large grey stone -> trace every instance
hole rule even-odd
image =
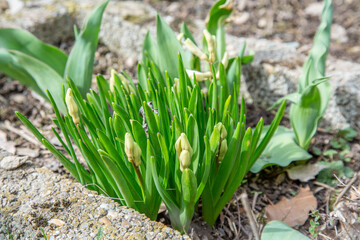
[[[0,14],[0,28],[15,28],[27,30],[42,40],[48,43],[55,44],[59,43],[61,40],[65,40],[72,36],[73,36],[73,27],[76,22],[73,16],[75,13],[75,9],[70,4],[66,5],[60,1],[47,0],[43,1],[9,0],[9,8]]]
[[[146,216],[126,207],[120,205],[104,195],[99,196],[96,192],[90,191],[70,177],[57,175],[45,168],[38,168],[27,161],[23,166],[11,171],[0,169],[0,240],[7,239],[7,230],[14,239],[39,239],[43,237],[41,233],[41,227],[49,239],[94,239],[102,226],[103,229],[103,239],[190,239],[187,235],[182,235],[178,232],[160,223],[150,220]]]

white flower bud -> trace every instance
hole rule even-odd
[[[115,91],[115,75],[117,74],[116,70],[112,69],[111,69],[110,84],[110,91],[113,92]]]
[[[206,28],[203,32],[206,40],[207,42],[208,49],[209,55],[209,60],[210,62],[214,62],[215,60],[215,46],[216,48],[215,44],[216,40],[215,42],[215,37],[210,34]]]
[[[80,120],[79,116],[79,112],[78,107],[74,99],[72,90],[70,87],[67,91],[66,95],[65,100],[69,113],[69,114],[72,118],[76,126],[78,124]]]
[[[208,61],[208,59],[207,55],[200,50],[189,38],[187,39],[186,39],[184,43],[187,48],[195,55],[199,57],[201,60]]]
[[[180,170],[182,171],[187,168],[191,163],[191,159],[193,154],[193,150],[191,146],[185,133],[181,133],[180,137],[177,140],[175,144],[175,148],[180,164]]]
[[[223,159],[226,153],[228,148],[227,144],[227,140],[225,139],[223,140],[222,140],[218,156],[218,160],[220,163]]]
[[[196,81],[200,82],[203,81],[210,79],[212,74],[210,73],[212,72],[207,72],[203,73],[198,71],[192,70],[186,70],[187,74],[188,74],[189,78],[193,80],[194,79],[194,75],[195,73]]]
[[[125,152],[127,156],[129,161],[134,163],[136,165],[134,166],[139,166],[141,163],[141,156],[142,152],[140,148],[137,144],[133,139],[131,135],[132,134],[126,133],[125,136]]]
[[[222,59],[222,63],[225,69],[227,68],[229,60],[229,57],[227,52],[225,52],[223,58]]]
[[[180,163],[180,169],[182,172],[187,168],[189,167],[191,163],[191,159],[192,155],[189,151],[185,150],[183,150],[180,155],[179,159]]]
[[[220,122],[215,125],[215,126],[219,131],[220,132],[220,136],[221,140],[225,139],[227,136],[227,132],[225,126]]]
[[[184,37],[184,33],[180,33],[177,35],[177,39],[180,43],[181,41]]]

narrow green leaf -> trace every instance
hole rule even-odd
[[[30,33],[24,30],[16,29],[0,29],[0,46],[5,49],[12,50],[16,50],[26,55],[28,55],[46,64],[57,72],[61,77],[64,73],[65,67],[67,59],[67,55],[57,48],[50,45],[46,44],[41,41],[36,37]]]
[[[100,28],[103,13],[109,1],[107,0],[91,12],[87,17],[81,30],[78,34],[76,38],[75,44],[68,58],[64,74],[64,77],[69,76],[75,83],[84,98],[91,85],[93,67],[94,63],[94,57],[98,42],[98,35]],[[50,81],[55,83],[55,80]]]

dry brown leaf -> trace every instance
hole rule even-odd
[[[323,169],[327,167],[325,165],[321,165],[314,163],[316,164],[299,165],[287,170],[288,175],[290,179],[295,180],[299,180],[303,182],[306,182],[312,179],[315,179],[315,176]]]
[[[283,197],[280,202],[274,205],[270,205],[265,208],[266,216],[268,217],[268,221],[276,220],[280,220],[286,223],[292,227],[299,225],[303,225],[308,218],[309,214],[309,211],[317,209],[317,201],[316,199],[310,190],[308,186],[304,187],[306,188],[301,188],[298,194],[294,197],[290,199]]]

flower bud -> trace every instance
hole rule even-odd
[[[205,40],[206,38],[208,48],[209,56],[209,60],[210,62],[214,62],[215,60],[215,47],[216,49],[215,42],[215,37],[210,34],[206,28],[203,32],[204,34]]]
[[[177,39],[180,43],[181,41],[184,37],[184,33],[180,33],[177,35]]]
[[[141,153],[142,153],[140,148],[137,144],[133,139],[131,135],[132,134],[126,133],[125,136],[125,152],[127,156],[129,161],[134,163],[137,167],[138,166],[141,164]]]
[[[208,61],[208,59],[207,55],[200,50],[189,38],[187,39],[186,39],[184,43],[187,48],[195,55],[199,57],[201,60]]]
[[[185,133],[181,133],[180,137],[178,139],[175,144],[175,149],[180,162],[180,170],[182,171],[187,168],[190,165],[192,156],[193,154],[193,150],[191,146]]]
[[[180,169],[182,172],[187,168],[189,167],[191,163],[191,159],[192,155],[188,150],[183,150],[180,155],[179,159],[180,163]]]
[[[211,78],[211,72],[206,72],[204,73],[193,70],[186,70],[187,74],[188,74],[189,78],[193,80],[194,79],[194,75],[195,73],[196,81],[198,81],[199,82],[207,80]]]
[[[225,126],[220,122],[215,125],[215,126],[219,131],[220,132],[220,136],[221,140],[225,139],[227,136],[227,132]]]
[[[222,59],[222,63],[225,69],[227,68],[229,60],[229,57],[227,52],[225,52],[223,58]]]
[[[228,148],[227,144],[227,140],[225,139],[223,140],[222,140],[220,148],[218,155],[218,160],[220,163],[223,159],[226,153]]]
[[[79,116],[79,112],[78,107],[74,99],[72,90],[70,87],[67,91],[66,95],[65,100],[69,113],[69,114],[72,118],[76,126],[78,124],[80,120]]]
[[[116,70],[112,69],[111,69],[110,84],[110,91],[113,92],[115,91],[115,75],[117,74]]]

